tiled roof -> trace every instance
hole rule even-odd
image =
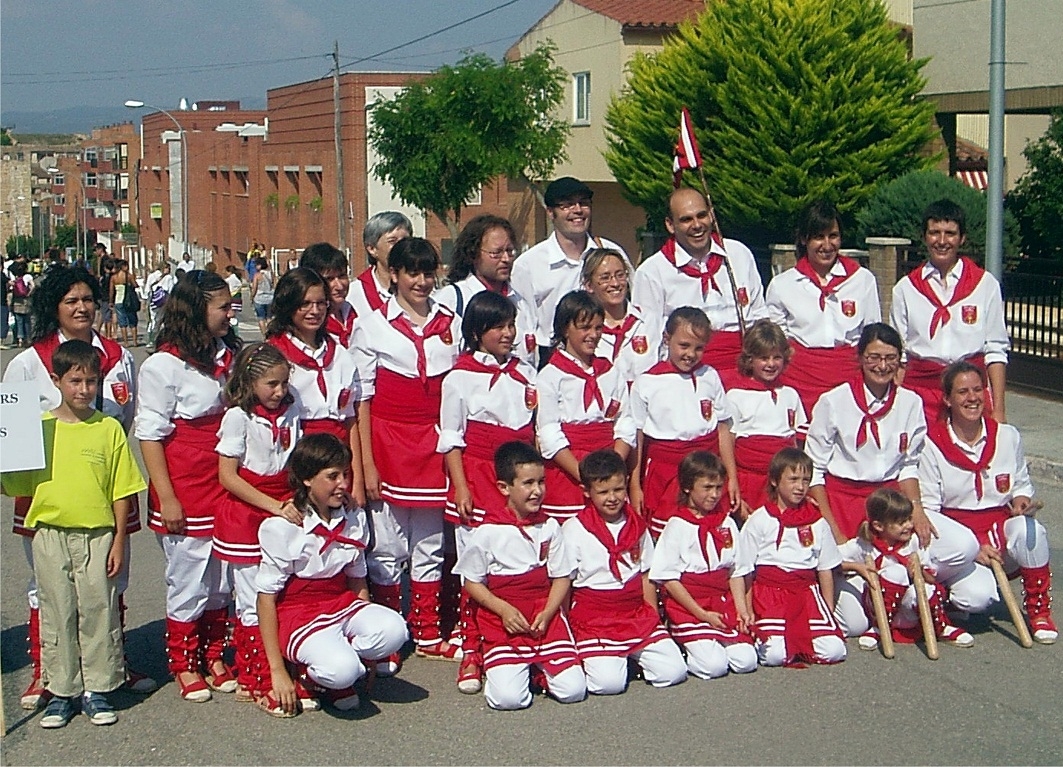
[[[692,18],[705,8],[705,0],[572,0],[575,4],[619,22],[623,27],[646,27],[651,28],[674,27],[684,20]]]

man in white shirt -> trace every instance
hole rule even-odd
[[[617,250],[627,258],[621,247],[613,242],[592,236],[590,232],[593,191],[584,183],[572,177],[562,177],[551,182],[544,192],[544,202],[554,230],[551,235],[528,250],[517,259],[512,267],[511,284],[517,292],[534,306],[536,317],[535,335],[540,349],[540,368],[549,356],[554,314],[558,303],[564,295],[579,288],[584,255],[593,248],[607,248]]]
[[[182,254],[182,258],[176,265],[175,272],[187,272],[196,269],[195,264],[190,254],[187,251]]]

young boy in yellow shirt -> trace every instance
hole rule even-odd
[[[4,494],[33,497],[25,525],[36,531],[33,540],[34,574],[38,584],[42,643],[42,679],[51,698],[40,721],[43,728],[65,727],[76,713],[75,698],[81,695],[81,709],[96,726],[116,723],[117,715],[104,694],[123,685],[125,676],[116,584],[122,562],[130,498],[147,487],[132,454],[121,424],[95,409],[101,359],[93,346],[77,339],[61,343],[52,357],[52,379],[62,396],[62,404],[42,416],[46,461],[45,469],[4,474],[2,480]]]

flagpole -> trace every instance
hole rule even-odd
[[[707,203],[712,221],[712,230],[719,238],[720,244],[724,251],[724,263],[728,276],[740,331],[740,335],[744,337],[746,330],[742,308],[739,300],[735,277],[729,258],[723,245],[723,236],[720,230],[717,218],[708,188],[702,165],[698,163],[698,170],[701,187]]]

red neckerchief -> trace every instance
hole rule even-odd
[[[604,324],[602,331],[604,335],[609,335],[613,337],[613,342],[612,361],[615,362],[621,350],[626,335],[634,326],[638,321],[639,318],[629,313],[625,318],[621,325],[613,327]]]
[[[715,253],[710,253],[704,264],[705,270],[700,270],[693,259],[682,266],[678,266],[676,259],[676,243],[674,238],[669,238],[662,247],[661,251],[665,258],[683,274],[700,280],[702,297],[707,296],[709,286],[718,293],[722,293],[715,279],[715,275],[724,264],[723,257]],[[712,241],[723,247],[718,235],[714,232],[711,237]]]
[[[688,373],[681,371],[669,360],[665,360],[652,365],[646,372],[646,374],[653,375],[676,374],[682,378],[688,378],[696,392],[697,387],[697,380],[696,373],[704,366],[700,365],[692,371]]]
[[[180,350],[172,344],[160,344],[155,351],[167,353],[183,361],[205,374],[210,376],[215,380],[219,380],[228,374],[234,356],[232,350],[227,346],[222,345],[224,350],[220,358],[215,354],[213,364],[209,370],[195,360],[182,357]]]
[[[341,533],[345,529],[346,519],[341,519],[335,528],[330,530],[323,522],[318,522],[309,532],[325,539],[319,550],[319,554],[323,554],[330,545],[334,543],[344,543],[349,544],[361,549],[366,548],[363,542],[343,536]]]
[[[453,315],[443,311],[441,306],[435,317],[434,317],[423,326],[422,335],[416,332],[412,323],[405,314],[401,313],[390,321],[391,325],[414,344],[417,355],[417,368],[418,376],[422,384],[427,384],[427,365],[425,349],[425,344],[428,339],[434,336],[445,337],[449,331]]]
[[[497,293],[508,298],[512,292],[511,286],[508,282],[503,285],[501,289],[496,289],[478,275],[474,275],[479,282],[483,285],[486,290]],[[455,284],[455,288],[460,291],[460,287]]]
[[[583,398],[583,406],[586,411],[589,407],[592,401],[597,402],[598,406],[604,409],[604,401],[597,379],[612,368],[612,364],[604,358],[595,357],[591,364],[591,371],[586,370],[572,358],[558,350],[558,352],[552,355],[549,364],[557,368],[564,373],[580,378],[584,381]]]
[[[968,455],[952,441],[947,422],[941,421],[935,423],[928,430],[928,437],[937,447],[948,462],[957,467],[973,474],[977,500],[981,500],[983,496],[982,472],[987,469],[996,451],[999,424],[991,418],[983,418],[986,440],[981,455],[977,462],[972,461]]]
[[[858,449],[866,443],[868,428],[876,444],[881,449],[881,444],[877,422],[890,412],[895,402],[897,387],[891,384],[885,401],[882,408],[873,414],[869,414],[865,391],[865,387],[862,377],[849,381],[849,386],[855,402],[859,410],[864,414],[859,426],[855,444]]]
[[[825,285],[821,283],[820,278],[811,265],[806,257],[799,258],[796,263],[795,269],[801,274],[809,278],[813,285],[820,291],[819,304],[821,311],[825,310],[826,299],[835,293],[840,286],[858,270],[859,264],[854,260],[844,256],[838,256],[837,261],[843,266],[844,275],[831,275]]]
[[[781,509],[772,502],[767,502],[764,507],[769,514],[779,522],[779,529],[776,540],[776,549],[780,546],[784,530],[788,528],[794,528],[810,525],[822,517],[819,509],[806,498],[799,507]]]
[[[252,407],[251,414],[261,417],[269,422],[271,429],[272,438],[275,445],[279,441],[280,435],[280,428],[277,423],[294,401],[294,397],[289,393],[282,400],[276,409],[268,409],[258,401]]]
[[[742,375],[735,370],[725,372],[721,377],[725,390],[735,389],[770,392],[774,404],[778,402],[778,389],[782,386],[781,375],[769,384],[748,376]]]
[[[324,372],[332,363],[335,357],[337,345],[335,341],[327,335],[324,339],[325,350],[322,359],[319,361],[305,352],[295,344],[288,332],[267,339],[270,343],[280,350],[288,361],[302,368],[316,372],[316,383],[323,397],[327,402],[328,398],[327,386]]]
[[[339,343],[343,348],[348,348],[350,344],[350,339],[354,329],[355,320],[357,315],[352,306],[345,319],[341,319],[337,317],[330,311],[327,316],[325,329],[327,333]]]
[[[870,542],[873,547],[878,553],[875,563],[876,569],[880,569],[885,557],[892,557],[907,569],[909,562],[909,556],[899,553],[908,543],[906,542],[890,545],[877,535],[873,535]]]
[[[592,505],[588,504],[578,513],[577,517],[586,530],[594,536],[607,550],[609,558],[609,570],[618,581],[623,581],[618,565],[626,555],[629,567],[634,567],[639,559],[631,556],[632,551],[641,553],[641,543],[646,527],[645,523],[629,504],[625,504],[624,512],[626,519],[615,541],[604,519]]]
[[[102,344],[102,348],[93,343],[93,347],[100,356],[101,366],[100,376],[101,380],[122,360],[123,347],[117,342],[98,335],[93,331],[94,342],[97,338]],[[38,341],[32,345],[49,374],[54,374],[52,363],[52,356],[60,344],[59,333],[57,332],[46,338]]]
[[[501,365],[493,366],[481,362],[475,358],[472,352],[465,352],[460,355],[453,369],[490,375],[489,390],[493,387],[503,374],[526,386],[531,385],[527,379],[517,368],[520,362],[518,358],[510,356],[506,362]]]
[[[963,268],[958,282],[948,303],[944,304],[930,285],[928,279],[922,275],[923,267],[917,267],[908,276],[915,289],[929,301],[935,309],[930,325],[929,334],[932,340],[939,328],[947,324],[951,318],[949,308],[971,295],[981,280],[985,271],[967,257],[961,257]]]
[[[368,304],[373,311],[377,311],[384,305],[385,301],[379,294],[373,272],[373,267],[369,267],[357,279],[362,288]]]
[[[698,542],[707,565],[711,568],[711,559],[708,552],[708,539],[712,540],[718,561],[726,543],[723,525],[728,514],[727,510],[721,508],[698,518],[688,506],[679,506],[675,511],[674,515],[696,526]]]
[[[530,541],[532,540],[524,528],[544,523],[550,518],[541,509],[523,518],[519,517],[516,512],[503,503],[488,504],[482,523],[487,524],[510,525],[515,526],[523,537]]]

